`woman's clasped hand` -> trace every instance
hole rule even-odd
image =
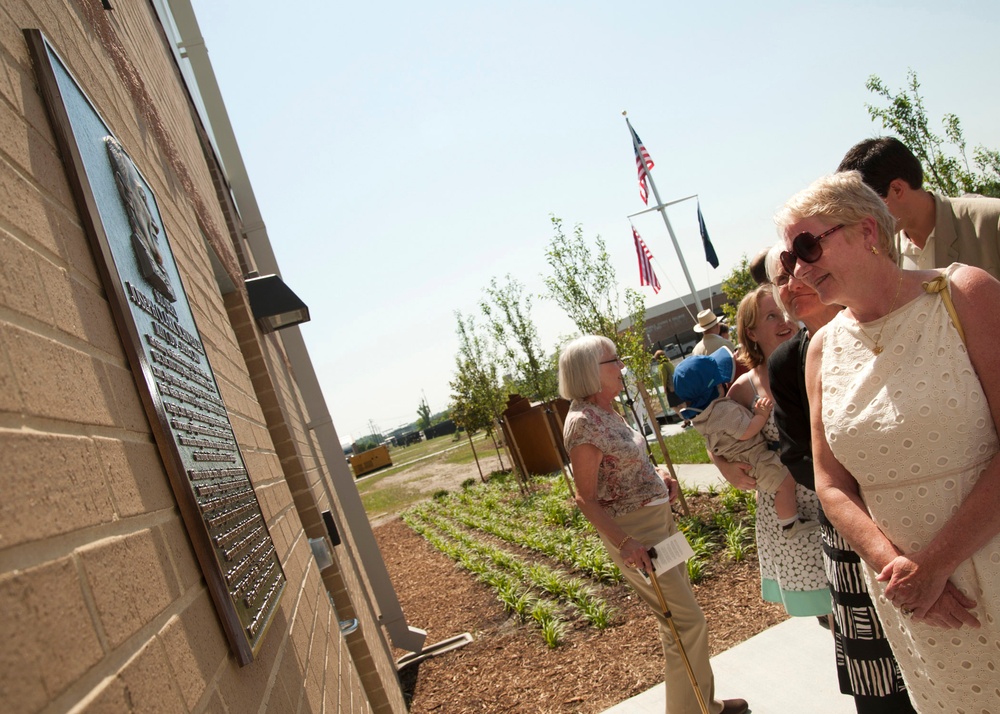
[[[977,606],[976,602],[959,591],[948,579],[950,572],[947,568],[936,568],[932,565],[922,563],[922,555],[918,552],[908,555],[899,555],[882,568],[876,579],[887,584],[883,595],[907,617],[943,628],[959,628],[965,625],[979,628],[981,624],[970,610]]]

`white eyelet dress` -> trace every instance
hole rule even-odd
[[[966,350],[939,294],[924,294],[882,319],[864,325],[864,332],[841,312],[826,328],[822,355],[822,414],[825,435],[835,457],[854,477],[873,520],[891,541],[906,553],[922,549],[960,506],[998,449],[997,435],[987,401]],[[958,567],[950,581],[979,604],[973,611],[983,628],[947,630],[905,619],[883,595],[884,588],[869,566],[864,568],[872,597],[916,708],[922,712],[1000,712],[1000,534]],[[882,331],[884,352],[875,357],[869,336]]]

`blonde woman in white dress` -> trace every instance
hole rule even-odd
[[[787,250],[780,256],[785,270],[814,289],[823,302],[847,307],[813,337],[807,357],[806,377],[811,413],[816,484],[826,515],[863,559],[869,588],[916,709],[921,712],[1000,712],[1000,464],[997,428],[1000,416],[1000,283],[980,269],[955,264],[943,271],[904,271],[897,267],[892,240],[894,222],[880,198],[852,171],[822,178],[789,200],[775,218]]]

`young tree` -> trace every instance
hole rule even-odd
[[[591,249],[583,235],[583,226],[575,225],[572,237],[565,235],[561,219],[553,216],[551,220],[555,234],[545,255],[552,272],[544,281],[548,291],[548,297],[558,304],[583,334],[600,334],[612,340],[625,363],[637,375],[648,375],[651,362],[645,335],[645,307],[642,295],[632,288],[626,288],[624,301],[629,326],[619,332],[618,326],[622,323],[621,302],[616,275],[603,241],[598,235],[595,239],[595,249]]]
[[[739,263],[722,282],[722,290],[730,302],[724,305],[722,309],[729,325],[735,328],[737,307],[744,296],[758,285],[751,275],[747,256],[743,255]],[[730,335],[730,339],[737,343],[736,329],[733,329]]]
[[[450,384],[452,390],[451,413],[455,422],[470,433],[484,429],[493,440],[499,457],[500,451],[496,445],[495,428],[504,409],[506,397],[499,385],[496,357],[491,354],[488,342],[479,334],[473,317],[464,318],[460,312],[456,311],[457,329],[459,340],[459,352],[456,356],[456,377]]]
[[[431,424],[431,411],[429,406],[427,403],[425,398],[422,398],[417,410],[418,415],[417,426],[420,429],[427,429]]]
[[[966,193],[976,193],[1000,198],[1000,151],[978,146],[973,150],[973,164],[975,168],[970,167],[966,151],[967,145],[959,118],[955,114],[946,113],[942,120],[945,138],[957,151],[957,156],[945,153],[946,141],[931,130],[930,123],[919,89],[917,74],[912,69],[907,72],[908,84],[896,94],[892,93],[877,75],[870,75],[866,85],[867,89],[887,102],[888,106],[865,105],[872,120],[880,120],[884,128],[895,132],[920,161],[923,166],[925,185],[948,196],[956,196]]]
[[[577,326],[582,334],[600,334],[615,340],[617,333],[617,311],[619,299],[615,277],[603,240],[598,235],[595,240],[596,249],[593,253],[584,238],[582,225],[576,224],[572,237],[564,235],[561,218],[552,216],[551,220],[555,234],[545,254],[553,273],[544,279],[548,292],[548,297],[556,302]]]
[[[535,326],[531,318],[531,296],[524,293],[524,286],[508,273],[505,286],[499,285],[494,277],[485,291],[487,297],[480,301],[480,308],[487,321],[489,330],[502,355],[503,365],[512,373],[514,390],[530,398],[547,402],[557,396],[557,376],[545,358]]]

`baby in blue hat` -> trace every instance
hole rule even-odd
[[[724,346],[711,354],[688,357],[675,368],[674,389],[678,397],[687,402],[689,407],[681,411],[682,418],[691,419],[694,427],[705,437],[708,451],[729,461],[745,462],[751,465],[750,476],[755,479],[759,490],[775,494],[775,510],[784,537],[794,538],[819,527],[818,521],[802,519],[797,510],[795,482],[775,451],[771,450],[761,431],[769,418],[773,405],[768,397],[757,397],[752,412],[737,402],[725,396],[727,385],[734,379],[735,365],[732,352]]]

